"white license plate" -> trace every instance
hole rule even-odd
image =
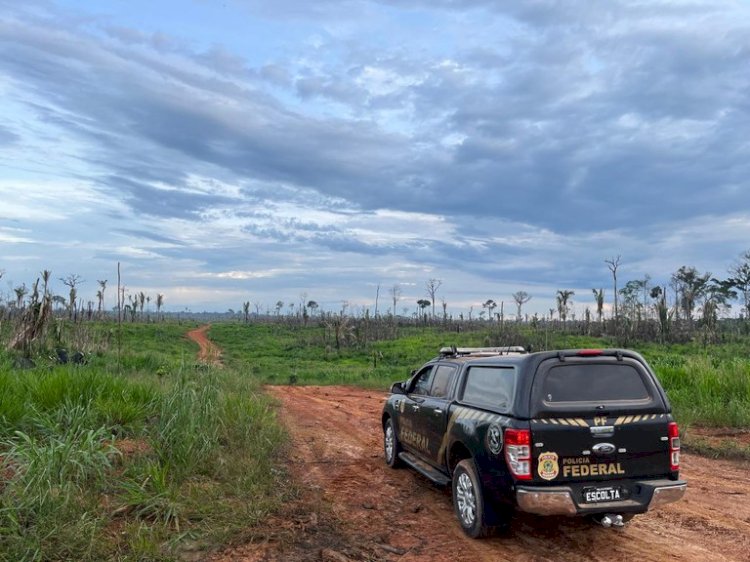
[[[583,494],[583,500],[587,503],[594,503],[618,501],[625,499],[625,494],[623,489],[619,487],[607,487],[605,488],[585,488]]]

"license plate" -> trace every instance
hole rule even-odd
[[[583,501],[586,503],[594,503],[620,501],[626,499],[626,491],[621,487],[602,487],[598,488],[585,488],[583,491]]]

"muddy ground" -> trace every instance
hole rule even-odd
[[[626,561],[750,561],[750,474],[742,462],[714,460],[683,454],[683,475],[689,482],[689,491],[681,502],[635,518],[624,530],[603,529],[581,518],[554,518],[519,515],[507,535],[477,541],[464,537],[453,514],[450,491],[433,486],[429,481],[409,469],[390,470],[382,461],[380,414],[386,394],[349,387],[291,387],[269,387],[269,391],[281,401],[282,419],[292,435],[289,469],[302,494],[257,534],[254,542],[226,551],[214,559],[218,561],[295,560],[325,560],[452,561],[465,560],[510,561],[611,560]]]

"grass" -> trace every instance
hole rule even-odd
[[[700,437],[693,437],[688,435],[683,438],[683,449],[689,452],[695,453],[706,457],[718,459],[731,459],[745,461],[750,460],[750,446],[738,442],[728,438],[717,441],[710,440]]]
[[[278,325],[244,325],[226,323],[213,326],[209,336],[224,348],[226,361],[248,375],[270,384],[349,384],[385,390],[393,381],[406,379],[410,371],[436,355],[438,348],[448,345],[476,346],[518,343],[514,341],[499,341],[494,329],[459,334],[431,327],[400,327],[398,339],[373,342],[366,348],[349,347],[336,351],[322,328]],[[683,425],[721,426],[750,428],[750,337],[738,342],[705,347],[697,344],[664,345],[646,344],[633,347],[647,358],[667,392],[677,419]],[[530,334],[515,335],[524,343],[533,342],[536,350],[545,347],[555,349],[597,347],[613,347],[614,343],[605,339],[561,334]]]
[[[275,469],[279,448],[286,441],[270,399],[259,391],[256,381],[231,368],[216,369],[194,364],[196,346],[183,338],[190,325],[165,324],[124,326],[119,357],[110,325],[93,325],[99,345],[86,365],[57,365],[45,355],[35,358],[36,368],[16,370],[12,356],[0,355],[0,560],[177,560],[185,549],[210,552],[277,508],[287,488],[277,485],[283,475]]]
[[[456,334],[431,328],[400,328],[399,338],[376,342],[366,349],[347,347],[336,350],[322,328],[316,327],[303,328],[278,325],[246,325],[225,323],[212,326],[209,336],[224,350],[223,356],[226,363],[265,383],[276,384],[352,384],[372,388],[386,388],[392,381],[406,379],[410,371],[434,356],[439,348],[454,343]],[[472,333],[462,337],[463,345],[485,345],[486,334]]]

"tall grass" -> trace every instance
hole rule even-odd
[[[256,383],[234,369],[195,368],[193,345],[184,339],[184,326],[128,326],[119,360],[112,350],[93,355],[88,365],[54,365],[44,357],[37,357],[37,369],[17,370],[8,355],[0,352],[0,561],[36,560],[164,560],[177,558],[185,540],[207,550],[276,508],[284,490],[274,485],[279,473],[274,470],[275,454],[284,438],[268,398],[257,392]]]
[[[37,370],[21,372],[10,370],[0,371],[0,435],[16,430],[27,430],[39,422],[40,417],[65,412],[77,407],[75,418],[79,421],[83,416],[91,426],[110,426],[117,433],[132,431],[137,424],[153,412],[156,404],[157,389],[155,381],[135,381],[116,377],[106,371],[69,366],[61,366],[46,370]]]
[[[209,372],[202,376],[196,377],[180,376],[178,381],[170,391],[165,394],[161,402],[157,422],[153,428],[151,438],[153,446],[162,465],[170,470],[179,481],[187,474],[202,473],[209,468],[219,443],[218,439],[221,422],[221,409],[217,377]]]
[[[666,390],[680,422],[689,425],[694,423],[707,426],[750,427],[750,361],[744,357],[718,361],[706,356],[694,356],[676,360],[668,358],[664,361],[657,359],[652,361],[658,376]]]

